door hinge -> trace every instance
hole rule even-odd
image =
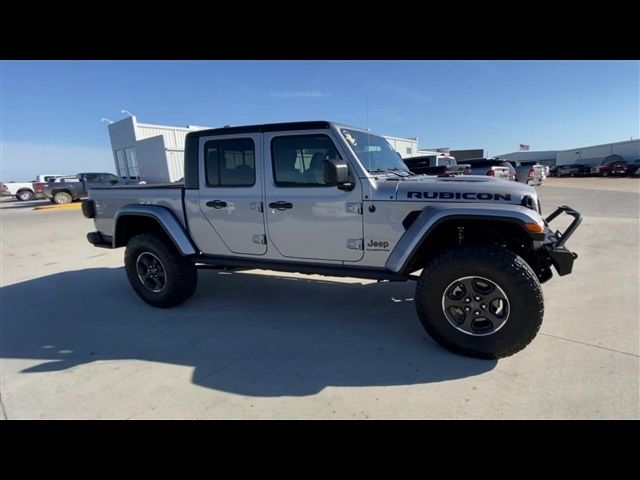
[[[267,243],[266,239],[266,235],[262,234],[258,234],[260,235],[253,235],[253,242],[257,244],[259,244],[266,245]]]
[[[256,210],[259,212],[263,212],[263,203],[261,202],[253,202],[249,204],[251,210],[252,209]]]
[[[362,203],[348,203],[347,202],[346,207],[347,212],[351,213],[362,214]]]
[[[363,246],[364,244],[363,239],[348,239],[347,242],[347,248],[349,249],[364,250]]]

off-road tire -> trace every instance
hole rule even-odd
[[[155,307],[166,308],[176,306],[190,298],[195,291],[197,284],[197,270],[193,262],[181,255],[170,241],[153,234],[144,233],[135,236],[128,242],[125,252],[125,268],[130,284],[143,301]],[[149,252],[160,260],[166,276],[164,288],[158,292],[153,292],[145,286],[138,275],[137,262],[141,253]]]
[[[435,341],[450,351],[467,356],[488,359],[495,359],[509,356],[521,350],[534,339],[541,325],[544,311],[543,295],[540,284],[534,272],[522,258],[507,249],[491,245],[469,245],[448,250],[429,261],[424,267],[416,288],[415,300],[418,316],[424,328]],[[443,309],[443,295],[451,283],[458,279],[467,276],[483,277],[495,283],[504,291],[509,301],[510,311],[507,321],[500,329],[486,336],[476,336],[465,333],[455,328],[445,315]]]

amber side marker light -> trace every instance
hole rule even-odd
[[[534,233],[541,233],[544,231],[544,227],[541,225],[537,223],[525,223],[524,225],[526,230],[529,232]]]

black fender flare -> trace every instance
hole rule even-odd
[[[467,205],[445,204],[447,205],[426,206],[402,236],[392,251],[385,264],[385,268],[395,273],[404,273],[413,258],[418,252],[425,241],[438,225],[444,222],[456,219],[465,220],[469,219],[506,222],[516,224],[529,235],[533,235],[524,228],[526,224],[538,224],[541,232],[546,224],[539,213],[529,208],[518,205],[493,205],[489,204]]]
[[[114,218],[113,243],[113,248],[117,248],[125,245],[122,232],[119,236],[119,221],[124,218],[133,217],[145,217],[150,218],[156,221],[172,241],[180,253],[184,256],[190,256],[198,254],[198,250],[193,243],[185,229],[176,216],[168,209],[164,207],[155,205],[126,205],[117,210]]]

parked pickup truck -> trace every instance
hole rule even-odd
[[[465,160],[465,163],[469,164],[471,168],[471,175],[484,175],[500,179],[512,181],[516,181],[516,171],[512,164],[508,161],[495,158],[481,158],[477,159],[473,159]]]
[[[38,188],[51,179],[61,177],[61,175],[55,175],[38,175],[34,181],[30,182],[8,182],[0,184],[0,191],[3,196],[13,196],[20,201],[28,201],[45,197],[42,193],[42,188]]]
[[[515,161],[516,179],[518,181],[530,185],[541,185],[546,177],[546,171],[544,166],[534,161]]]
[[[42,190],[43,194],[51,201],[56,204],[66,204],[71,202],[80,198],[86,197],[89,189],[99,187],[107,187],[118,183],[118,176],[108,173],[81,173],[73,177],[63,177],[47,183]]]
[[[106,248],[126,247],[124,262],[129,283],[142,300],[155,307],[172,307],[190,298],[196,289],[198,268],[229,269],[262,269],[396,281],[417,280],[415,299],[418,317],[428,333],[444,347],[461,354],[485,358],[505,357],[521,350],[535,337],[543,318],[543,297],[540,284],[552,278],[552,266],[561,276],[571,273],[576,255],[564,246],[581,222],[581,214],[564,205],[543,219],[535,189],[519,183],[501,181],[485,176],[434,177],[412,174],[385,139],[361,129],[320,121],[235,127],[189,132],[186,137],[184,184],[114,186],[110,188],[92,188],[82,206],[85,217],[94,219],[96,230],[87,235],[89,243]],[[550,222],[563,212],[574,218],[564,233],[551,231]]]
[[[471,170],[470,165],[458,165],[454,157],[447,155],[426,155],[424,156],[418,156],[402,159],[410,171],[416,174],[437,175],[456,175],[469,174]]]

